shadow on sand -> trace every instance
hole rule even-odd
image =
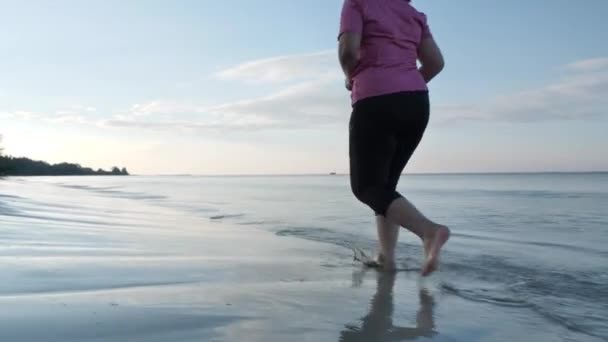
[[[344,330],[341,332],[339,342],[360,342],[364,341],[387,342],[391,342],[413,340],[423,337],[432,338],[439,333],[435,331],[434,316],[433,309],[435,304],[432,296],[426,289],[422,288],[419,292],[419,300],[420,306],[417,314],[416,327],[403,327],[393,324],[393,317],[394,308],[393,295],[393,291],[396,275],[379,272],[377,274],[377,287],[376,292],[371,301],[369,312],[366,316],[361,319],[362,323],[360,327],[352,325],[346,325]],[[355,274],[354,279],[355,283],[362,281]]]

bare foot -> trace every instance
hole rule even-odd
[[[369,257],[366,253],[361,250],[355,248],[353,249],[354,253],[354,260],[361,262],[365,266],[370,268],[374,268],[386,271],[392,271],[396,270],[396,266],[394,260],[387,260],[382,254],[378,254],[377,258],[373,258]]]
[[[439,263],[440,251],[443,246],[448,240],[450,236],[450,230],[444,226],[440,226],[434,233],[433,235],[428,237],[424,239],[423,243],[425,252],[425,262],[422,268],[422,276],[427,276],[434,272],[437,268]]]
[[[378,254],[376,261],[379,269],[380,267],[383,271],[390,272],[395,272],[397,268],[396,269],[396,264],[394,260],[392,259],[387,259],[384,255],[380,254]]]

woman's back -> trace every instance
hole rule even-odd
[[[342,13],[340,29],[340,34],[348,32],[361,34],[361,42],[359,63],[352,76],[353,82],[353,102],[369,97],[403,91],[427,90],[426,82],[417,68],[418,49],[423,39],[431,35],[424,14],[419,12],[405,0],[345,0]]]

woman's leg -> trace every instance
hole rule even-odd
[[[379,249],[378,262],[386,268],[391,269],[395,266],[395,250],[399,235],[400,225],[392,221],[387,220],[385,216],[376,215],[376,221],[377,231],[379,239]],[[398,143],[394,151],[389,169],[387,187],[388,191],[396,191],[400,176],[411,155],[406,151],[404,143]]]
[[[398,239],[400,229],[399,225],[386,219],[384,216],[376,215],[376,222],[377,230],[379,241],[379,247],[378,262],[384,270],[391,271],[396,270],[395,257],[395,249]]]
[[[450,232],[448,228],[431,221],[427,218],[419,211],[403,196],[394,200],[389,207],[386,215],[387,219],[395,222],[409,230],[421,238],[424,246],[425,256],[425,262],[422,268],[422,274],[427,275],[435,271],[438,266],[439,258],[441,249],[449,238]]]
[[[387,201],[387,192],[390,188],[389,181],[389,175],[396,145],[396,139],[386,129],[383,119],[389,116],[385,109],[385,101],[380,98],[361,102],[355,106],[351,117],[349,137],[350,172],[351,187],[354,194],[360,201],[366,204],[376,212],[376,223],[379,242],[379,248],[378,263],[386,270],[395,270],[394,254],[399,232],[399,225],[386,219],[383,213],[378,212],[389,205],[391,197]]]
[[[427,126],[429,117],[429,103],[427,94],[410,94],[410,99],[404,98],[407,103],[404,103],[403,108],[407,108],[408,113],[393,112],[393,118],[399,130],[397,137],[398,142],[390,172],[390,184],[395,190],[403,170],[420,143]],[[425,216],[410,202],[404,196],[398,196],[389,206],[386,214],[387,220],[397,223],[420,237],[424,245],[425,262],[422,268],[423,275],[428,275],[436,269],[440,250],[449,237],[449,229],[430,220]]]

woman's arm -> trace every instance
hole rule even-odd
[[[422,41],[418,49],[418,58],[421,62],[421,66],[419,70],[423,77],[426,83],[428,83],[443,70],[445,64],[443,56],[438,46],[432,36],[426,36]]]
[[[341,66],[346,78],[350,78],[356,67],[359,61],[359,55],[361,40],[361,35],[357,33],[345,32],[340,36],[339,41],[339,59]]]
[[[351,78],[353,73],[359,62],[359,56],[361,40],[361,35],[357,33],[346,32],[339,36],[339,47],[338,52],[340,64],[344,73],[346,81],[346,88],[350,91],[352,87]]]
[[[339,61],[345,76],[345,84],[347,89],[351,91],[352,85],[352,76],[359,62],[359,55],[363,29],[363,16],[359,0],[344,0],[341,14],[340,25],[340,31],[338,37],[339,44],[338,53]]]

